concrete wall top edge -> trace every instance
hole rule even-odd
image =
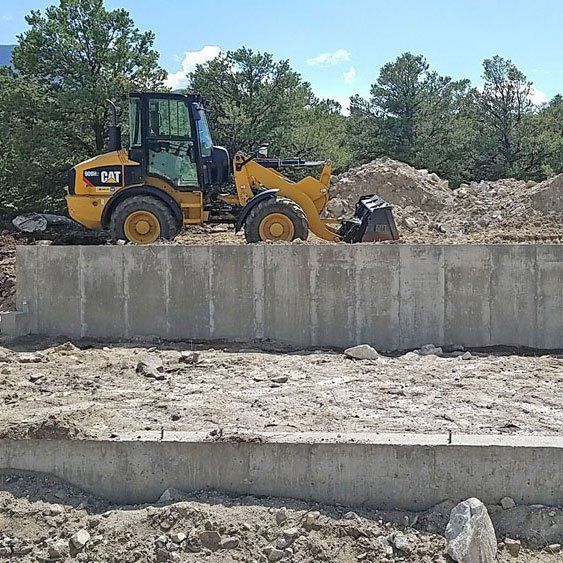
[[[179,245],[169,244],[140,246],[130,245],[59,245],[55,244],[46,246],[28,245],[16,245],[16,249],[39,249],[46,252],[51,248],[57,248],[62,247],[87,249],[91,248],[122,249],[141,249],[182,248],[188,250],[194,248],[259,248],[278,249],[291,248],[295,249],[312,248],[370,248],[408,247],[415,248],[437,248],[441,249],[456,248],[545,248],[553,249],[563,248],[563,244],[510,243],[470,244],[465,243],[445,244],[423,243],[412,244],[402,243],[386,244],[363,243],[350,244],[346,243],[331,243],[327,242],[319,244],[300,243],[274,244],[201,244]]]
[[[295,433],[261,433],[260,437],[264,441],[254,441],[255,437],[249,435],[248,441],[240,437],[235,440],[223,440],[219,442],[207,439],[205,433],[179,432],[166,432],[164,439],[160,439],[160,432],[144,432],[124,434],[114,440],[92,439],[80,440],[80,442],[105,443],[107,444],[124,443],[155,442],[196,444],[215,444],[220,443],[234,445],[239,443],[260,446],[271,444],[310,444],[314,446],[329,446],[337,444],[362,447],[367,445],[410,446],[457,446],[481,448],[488,447],[555,449],[563,449],[563,436],[543,436],[521,435],[516,436],[494,435],[453,435],[450,443],[448,434],[426,434],[392,433],[379,434],[365,433],[340,433],[336,434],[319,432]],[[78,440],[50,439],[0,439],[0,449],[5,445],[17,443],[64,442],[74,442]]]

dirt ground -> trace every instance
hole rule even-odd
[[[205,561],[223,563],[235,561],[262,563],[273,561],[301,563],[333,562],[346,563],[367,562],[446,563],[446,541],[438,531],[445,528],[452,504],[445,503],[420,514],[358,510],[354,512],[346,508],[303,503],[288,499],[225,496],[219,493],[202,493],[185,494],[169,489],[169,499],[154,505],[120,506],[112,505],[51,477],[26,473],[9,473],[0,476],[0,561],[28,562],[69,561],[125,563],[130,562]],[[554,563],[561,560],[561,555],[522,547],[518,556],[509,555],[501,535],[498,556],[499,563]]]
[[[475,433],[511,433],[557,435],[563,431],[563,397],[559,391],[563,382],[563,356],[553,355],[530,356],[480,352],[422,356],[413,352],[394,357],[381,356],[376,360],[352,360],[334,351],[311,351],[263,350],[246,346],[160,342],[156,345],[80,342],[76,345],[28,338],[15,345],[5,343],[0,351],[0,436],[31,436],[106,437],[145,430],[194,431],[216,434],[245,433],[254,436],[264,432],[301,432],[308,431],[359,432],[387,431]]]

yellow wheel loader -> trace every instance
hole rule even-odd
[[[173,239],[184,225],[198,225],[208,222],[225,222],[234,224],[236,231],[243,229],[248,242],[306,240],[310,231],[323,240],[353,242],[386,240],[398,238],[390,206],[375,194],[361,198],[356,207],[356,216],[340,224],[320,217],[329,199],[331,168],[330,162],[309,162],[299,159],[271,159],[263,146],[254,154],[237,153],[231,161],[225,148],[213,145],[206,117],[205,104],[202,96],[165,93],[131,93],[130,98],[130,149],[121,149],[121,132],[117,122],[115,105],[111,102],[112,124],[109,129],[109,152],[80,163],[69,171],[66,199],[70,216],[85,227],[93,229],[109,229],[114,239],[123,239],[139,244],[150,244],[160,238]],[[294,183],[279,171],[285,166],[323,165],[319,179],[308,176]]]

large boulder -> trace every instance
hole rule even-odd
[[[494,527],[484,504],[478,498],[471,498],[460,503],[452,509],[449,522],[446,528],[447,552],[451,558],[459,563],[494,563],[497,551],[497,542]]]

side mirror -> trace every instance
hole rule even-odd
[[[262,143],[259,147],[257,151],[257,155],[261,157],[267,158],[268,156],[268,150],[269,144],[267,143]]]

